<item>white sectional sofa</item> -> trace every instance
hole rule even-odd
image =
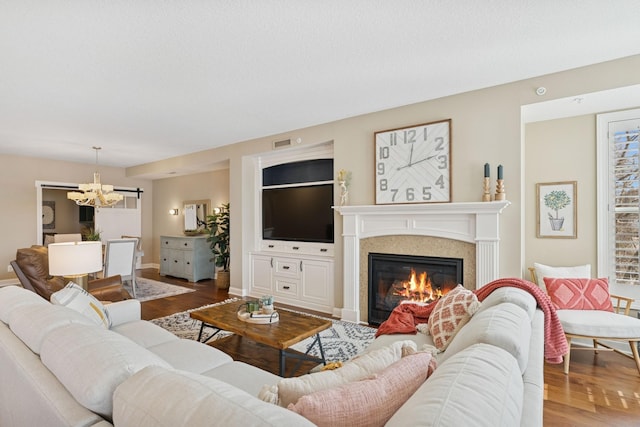
[[[151,323],[140,319],[140,305],[135,299],[108,305],[112,326],[106,329],[88,321],[86,317],[66,307],[53,305],[32,292],[9,285],[0,291],[0,426],[199,426],[203,425],[248,426],[304,426],[313,424],[299,414],[256,398],[263,386],[277,386],[280,377],[232,359],[216,349],[193,341],[180,339]],[[485,299],[480,309],[455,337],[446,352],[437,355],[439,366],[424,384],[404,403],[387,424],[391,426],[457,426],[461,425],[488,426],[542,426],[543,358],[543,315],[529,294],[514,288],[501,288]],[[398,340],[412,339],[420,345],[430,342],[430,337],[420,334],[380,336],[369,348],[369,352]]]

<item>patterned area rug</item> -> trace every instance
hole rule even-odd
[[[140,277],[136,277],[136,283],[137,299],[142,302],[192,292],[196,290],[184,287],[161,282],[146,278]],[[133,296],[132,288],[128,280],[124,285],[125,289]]]
[[[321,340],[327,361],[346,361],[363,352],[369,344],[373,341],[376,329],[366,326],[329,318],[334,323],[332,327],[320,333]],[[166,329],[181,338],[196,340],[200,329],[200,322],[190,318],[189,313],[203,308],[221,304],[237,302],[239,298],[232,298],[220,303],[205,306],[156,319],[150,321]],[[309,338],[291,347],[295,351],[306,352],[309,345],[313,342],[313,338]],[[233,334],[224,330],[210,339],[210,342]],[[316,345],[309,353],[315,356],[321,355]]]

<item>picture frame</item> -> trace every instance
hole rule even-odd
[[[536,236],[539,238],[577,238],[577,181],[567,181],[563,182],[536,183]]]

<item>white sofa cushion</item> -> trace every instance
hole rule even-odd
[[[511,427],[520,425],[523,403],[523,381],[518,363],[509,353],[500,348],[486,344],[476,344],[461,351],[440,365],[429,378],[407,401],[394,415],[386,425],[390,427],[399,426],[456,426],[495,427],[500,426]]]
[[[511,303],[502,303],[474,315],[464,328],[460,330],[447,349],[438,359],[442,363],[456,353],[476,343],[485,343],[500,347],[508,352],[517,360],[522,372],[526,371],[529,355],[529,346],[531,334],[531,321],[527,313],[521,308]]]
[[[182,371],[167,370],[157,367],[149,367],[142,370],[124,382],[115,390],[113,418],[114,424],[119,427],[168,427],[217,425],[224,426],[242,426],[246,427],[257,426],[312,426],[314,425],[299,415],[280,407],[262,401],[235,387],[215,379]]]
[[[491,307],[499,304],[505,302],[513,303],[526,311],[530,319],[533,319],[535,311],[537,307],[537,302],[532,294],[522,289],[508,286],[505,286],[494,290],[490,295],[483,300],[476,314]]]
[[[269,386],[277,384],[282,378],[282,377],[248,364],[238,361],[234,361],[202,373],[202,375],[222,381],[240,389],[252,395],[257,397],[264,386]]]
[[[41,349],[41,360],[81,405],[110,419],[112,411],[112,396],[117,386],[142,368],[152,365],[170,368],[170,365],[159,357],[128,339],[116,333],[93,325],[71,324],[54,329],[44,338]]]
[[[0,320],[6,324],[8,324],[10,315],[13,310],[21,306],[36,304],[42,305],[44,304],[49,305],[49,302],[37,294],[33,292],[18,286],[6,286],[4,287],[0,287]]]
[[[148,321],[142,320],[138,320],[130,322],[111,327],[111,330],[130,339],[137,344],[145,348],[148,348],[172,341],[177,341],[179,338],[167,330]]]
[[[152,347],[148,347],[148,350],[159,356],[164,360],[170,364],[173,368],[190,372],[200,374],[214,368],[231,363],[233,360],[229,355],[215,348],[193,340],[185,339],[176,339]]]
[[[44,338],[52,331],[58,328],[74,323],[88,325],[95,325],[92,320],[81,314],[64,306],[57,306],[46,302],[46,305],[34,304],[21,306],[12,311],[10,316],[9,323],[12,332],[22,340],[34,353],[41,354],[41,348]]]

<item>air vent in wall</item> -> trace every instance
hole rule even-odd
[[[278,149],[288,147],[292,146],[291,145],[291,140],[289,139],[286,140],[276,141],[273,142],[273,149]]]

